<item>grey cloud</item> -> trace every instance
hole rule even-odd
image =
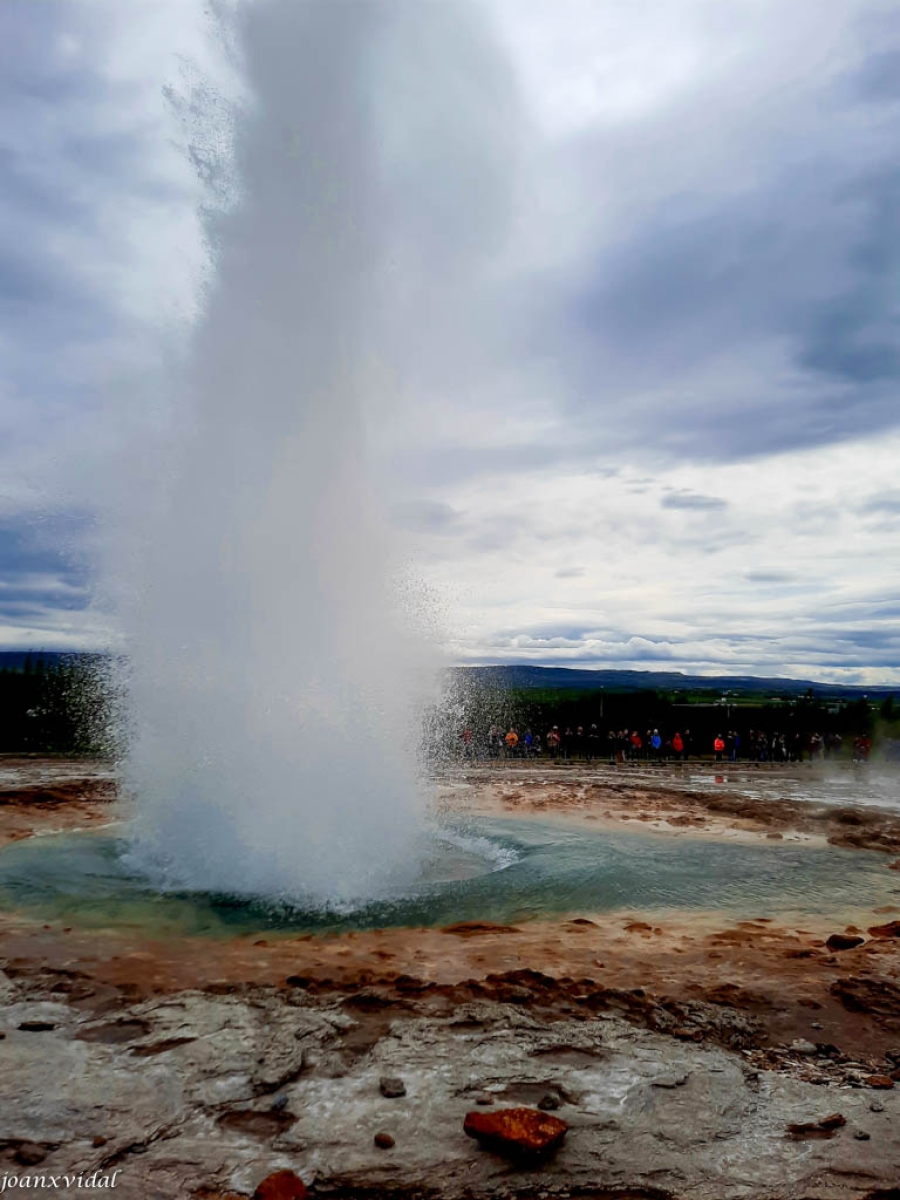
[[[662,507],[679,510],[692,510],[713,511],[727,509],[727,503],[723,498],[683,490],[668,494],[660,502]]]
[[[872,54],[861,69],[854,74],[853,81],[859,93],[863,98],[874,101],[895,100],[900,98],[900,49],[891,49]]]
[[[395,505],[391,511],[392,522],[398,527],[414,533],[449,534],[461,532],[464,513],[443,502],[424,500],[418,500]]]
[[[567,579],[582,578],[586,573],[584,567],[571,566],[573,567],[559,568],[554,573],[554,577],[562,579]]]
[[[109,378],[119,357],[141,362],[137,344],[148,337],[129,314],[120,289],[131,247],[124,239],[125,213],[147,203],[170,202],[182,193],[179,181],[166,181],[157,170],[159,155],[139,117],[130,127],[120,117],[133,101],[135,85],[107,71],[104,59],[110,49],[109,11],[105,5],[71,5],[62,0],[8,0],[0,14],[0,108],[6,115],[0,127],[0,309],[4,338],[0,396],[17,397],[17,424],[4,430],[8,448],[35,441],[35,428],[44,423],[39,440],[49,444],[56,421],[70,414],[81,420],[98,401],[97,378]],[[65,451],[74,459],[79,446],[69,443]]]
[[[886,515],[891,516],[900,514],[900,490],[884,492],[872,497],[861,505],[858,511],[864,514]]]
[[[86,528],[82,518],[52,519],[44,517],[0,522],[0,621],[15,624],[26,618],[37,621],[51,620],[53,613],[81,611],[88,607],[91,599],[84,562],[77,548]]]
[[[900,305],[896,297],[896,280],[900,257],[900,172],[890,171],[862,179],[844,195],[844,203],[861,205],[867,219],[864,226],[856,230],[846,249],[846,261],[855,279],[841,294],[812,316],[800,362],[821,373],[861,384],[897,379],[900,374],[900,350],[897,343],[900,330]]]
[[[828,79],[812,72],[791,79],[780,132],[767,131],[769,154],[754,176],[725,181],[737,164],[711,157],[692,184],[671,195],[664,173],[643,175],[644,204],[620,216],[620,227],[597,245],[590,272],[570,297],[574,333],[568,339],[572,417],[585,427],[602,426],[613,445],[680,458],[744,458],[852,438],[900,424],[894,384],[900,375],[900,306],[894,284],[900,259],[900,190],[893,149],[900,138],[900,109],[888,101],[865,106],[845,89],[840,74]],[[686,145],[671,116],[663,113],[651,131],[635,127],[632,153],[639,162],[643,144]],[[616,178],[626,150],[611,150],[592,132],[582,146],[585,160],[598,159],[607,177]],[[738,115],[733,138],[758,154],[753,114],[749,108]],[[603,176],[591,181],[602,191]]]

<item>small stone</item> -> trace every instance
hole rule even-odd
[[[884,1111],[884,1104],[877,1100],[872,1100],[869,1105],[869,1110],[874,1113],[880,1113]]]
[[[31,1021],[23,1021],[18,1026],[19,1031],[36,1032],[52,1031],[57,1027],[54,1023],[36,1020]]]
[[[826,1129],[834,1129],[842,1127],[846,1124],[846,1120],[841,1113],[835,1113],[821,1119],[818,1123],[821,1128]]]
[[[538,1102],[537,1108],[543,1111],[554,1111],[558,1110],[560,1106],[560,1102],[559,1098],[551,1093],[546,1093]]]
[[[854,1139],[861,1141],[866,1141],[870,1140],[871,1135],[867,1132],[863,1130],[857,1130],[854,1134]]]
[[[674,1089],[683,1086],[687,1081],[690,1075],[689,1072],[667,1073],[651,1080],[651,1086],[667,1089]]]
[[[889,1061],[898,1065],[900,1065],[900,1049],[893,1049],[885,1051],[885,1058]]]
[[[289,1170],[281,1170],[268,1176],[259,1184],[254,1193],[253,1200],[305,1200],[307,1193],[306,1188],[301,1179],[293,1172]]]
[[[272,1112],[280,1112],[287,1106],[288,1100],[287,1095],[283,1094],[274,1099],[270,1107]]]
[[[837,1046],[831,1043],[816,1043],[816,1052],[818,1056],[834,1059],[840,1058],[841,1052]]]
[[[484,1106],[489,1106],[494,1104],[494,1098],[489,1094],[483,1093],[476,1096],[475,1101],[477,1105]]]
[[[838,933],[834,933],[828,937],[825,944],[828,949],[835,951],[849,950],[863,944],[865,939],[862,937]]]
[[[823,1025],[819,1022],[811,1022],[811,1028],[815,1030],[819,1031],[823,1029]]]
[[[6,1033],[1,1031],[0,1032],[0,1040],[2,1040],[6,1038]]]
[[[103,1145],[107,1144],[108,1139],[102,1135],[98,1135],[93,1138],[92,1142],[92,1146],[96,1148],[102,1147]]]
[[[40,1145],[30,1142],[22,1142],[17,1148],[13,1156],[16,1163],[25,1166],[29,1166],[38,1164],[44,1161],[46,1157],[46,1152]]]
[[[703,1034],[701,1030],[687,1027],[677,1027],[671,1030],[672,1036],[681,1040],[698,1042],[702,1040]]]
[[[382,1131],[374,1134],[374,1143],[378,1148],[386,1150],[394,1147],[395,1143],[393,1136],[386,1132]]]
[[[790,1048],[793,1053],[804,1055],[811,1055],[816,1053],[816,1046],[811,1042],[804,1039],[796,1039],[790,1043]]]
[[[488,1149],[511,1158],[539,1158],[549,1155],[560,1146],[569,1126],[560,1119],[535,1109],[522,1107],[498,1110],[489,1114],[472,1111],[466,1114],[463,1127],[465,1133]]]
[[[872,1088],[888,1090],[894,1087],[894,1082],[889,1076],[881,1075],[872,1075],[867,1077],[865,1081],[868,1086]]]
[[[395,1077],[381,1077],[379,1084],[381,1095],[387,1098],[400,1098],[407,1094],[405,1085],[402,1079]]]

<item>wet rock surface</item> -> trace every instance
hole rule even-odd
[[[834,1073],[825,1084],[802,1078],[814,1057],[785,1050],[767,1066],[754,1066],[754,1057],[775,1051],[745,1045],[753,1025],[735,1025],[736,1010],[716,1004],[721,1025],[708,1016],[699,1041],[685,1041],[653,1025],[680,1021],[650,994],[623,998],[597,990],[582,1012],[569,1013],[572,988],[546,976],[531,978],[530,1005],[472,996],[474,984],[450,997],[408,997],[382,986],[370,985],[386,1004],[349,1016],[341,994],[299,995],[293,987],[246,986],[225,994],[194,990],[122,1004],[109,1024],[126,1025],[131,1041],[83,1036],[99,1025],[95,1013],[40,995],[40,980],[20,977],[0,1015],[7,1030],[0,1092],[0,1158],[21,1175],[26,1157],[48,1171],[119,1170],[116,1191],[123,1200],[185,1196],[299,1200],[286,1181],[290,1172],[316,1195],[468,1197],[605,1194],[722,1200],[801,1196],[862,1197],[895,1186],[900,1150],[900,1095],[888,1088],[873,1094],[868,1063],[840,1064],[823,1057]],[[403,1079],[406,1093],[391,1100],[386,1129],[382,1079]],[[51,1022],[56,1028],[38,1038],[17,1028],[27,1019]],[[525,986],[520,972],[494,978],[494,990]],[[851,1069],[861,1076],[857,1087],[847,1081]],[[143,1046],[168,1047],[142,1056]]]

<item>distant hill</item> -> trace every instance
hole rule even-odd
[[[29,662],[35,668],[40,661],[46,666],[56,665],[59,661],[81,656],[76,653],[37,650],[35,651],[0,651],[0,670],[22,671]]]
[[[900,687],[841,685],[777,677],[735,676],[700,676],[676,672],[609,669],[584,669],[522,665],[463,667],[460,671],[476,678],[480,682],[498,688],[586,691],[604,689],[611,692],[633,692],[646,690],[723,693],[738,695],[755,694],[795,696],[811,690],[814,696],[857,699],[864,695],[872,699],[883,698],[900,691]]]
[[[900,686],[843,685],[780,677],[734,676],[699,676],[676,671],[565,668],[515,664],[465,667],[456,668],[461,673],[494,688],[528,690],[605,691],[623,693],[653,690],[666,692],[705,693],[740,695],[760,695],[799,696],[811,690],[816,698],[857,699],[864,695],[875,701],[900,692]],[[23,671],[29,659],[33,667],[41,660],[46,667],[61,661],[95,656],[80,653],[36,650],[32,651],[0,651],[0,669]]]

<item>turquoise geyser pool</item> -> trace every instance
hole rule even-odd
[[[0,851],[0,905],[48,920],[105,928],[127,927],[153,933],[237,934],[276,930],[320,933],[393,926],[439,926],[473,919],[508,923],[569,913],[700,909],[732,916],[839,915],[893,901],[900,895],[900,880],[886,870],[883,855],[830,847],[741,844],[642,833],[596,831],[549,821],[481,818],[442,828],[433,836],[420,883],[408,893],[353,907],[314,907],[301,902],[164,889],[130,864],[127,840],[107,834],[83,833],[38,837],[15,843]]]

